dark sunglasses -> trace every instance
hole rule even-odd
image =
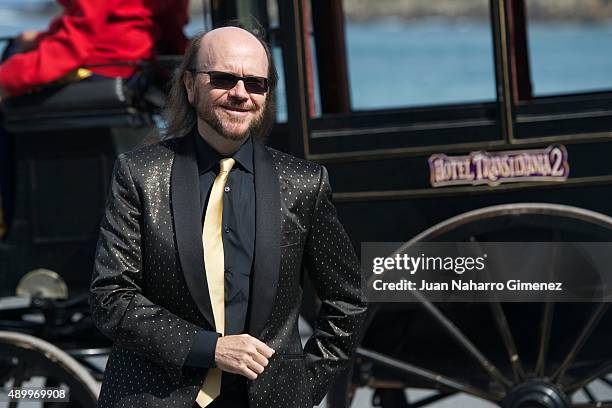
[[[219,89],[228,90],[234,88],[239,81],[243,81],[246,91],[250,93],[263,94],[268,91],[268,79],[263,77],[253,76],[241,77],[228,72],[216,71],[200,71],[193,69],[188,70],[194,74],[208,74],[210,78],[210,82],[212,86]]]

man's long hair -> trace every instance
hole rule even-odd
[[[163,115],[167,125],[162,139],[167,139],[186,135],[193,130],[197,123],[197,114],[195,109],[189,102],[183,79],[187,71],[196,68],[197,58],[202,39],[206,32],[200,32],[192,38],[186,50],[181,63],[174,73],[166,104],[163,111]],[[275,122],[276,114],[275,92],[278,80],[278,76],[269,47],[264,39],[264,30],[259,26],[255,32],[248,30],[258,39],[265,49],[268,62],[268,78],[269,88],[266,98],[266,105],[264,110],[262,123],[254,137],[261,143],[265,143],[268,134]],[[247,29],[238,22],[231,22],[225,25]]]

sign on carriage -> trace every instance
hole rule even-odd
[[[493,186],[510,182],[545,181],[566,181],[569,174],[569,167],[567,149],[562,145],[556,144],[543,149],[532,149],[494,152],[478,151],[462,156],[448,156],[444,154],[435,154],[429,157],[430,178],[432,187],[464,185],[479,185],[486,184]]]

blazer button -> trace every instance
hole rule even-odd
[[[224,231],[226,232],[224,233],[229,233],[230,232],[230,228],[228,227],[226,227]]]

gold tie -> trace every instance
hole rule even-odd
[[[222,228],[223,201],[224,189],[229,173],[235,162],[233,158],[227,158],[220,161],[220,171],[213,184],[209,198],[205,216],[202,239],[203,243],[206,274],[213,313],[216,331],[222,334],[224,333],[224,321],[225,317],[224,308],[224,252],[221,232]],[[217,368],[210,368],[196,399],[197,404],[201,407],[206,407],[220,394],[221,378],[222,371]]]

